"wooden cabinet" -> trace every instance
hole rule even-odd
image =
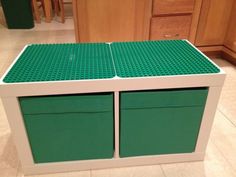
[[[219,53],[226,51],[229,53],[232,52],[235,57],[236,53],[236,0],[151,0],[73,0],[73,6],[76,40],[78,42],[105,42],[128,41],[158,40],[181,39],[187,39],[198,47],[204,51],[216,51]]]
[[[124,0],[101,0],[97,1],[91,0],[73,0],[73,6],[75,27],[76,41],[79,42],[102,42],[125,41],[159,40],[162,39],[189,39],[192,43],[195,40],[196,28],[200,11],[202,0]]]
[[[194,44],[203,52],[208,55],[213,56],[220,56],[230,61],[231,62],[236,64],[236,19],[236,0],[227,0],[223,1],[215,0],[203,0],[201,8],[201,11],[199,19],[199,23],[197,27],[197,32],[196,39]]]
[[[201,5],[202,0],[153,0],[153,10],[150,31],[150,40],[154,40],[177,39],[187,39],[191,41],[192,42],[194,42],[196,33],[196,27],[198,23],[198,19],[200,11]]]
[[[76,34],[77,38],[77,42],[99,42],[122,41],[134,41],[149,40],[149,30],[151,13],[151,9],[152,1],[150,0],[100,0],[96,1],[92,0],[73,0],[75,21]]]
[[[183,16],[174,16],[162,17],[158,17],[152,18],[151,24],[150,37],[152,39],[161,39],[159,40],[168,39],[187,39],[189,38],[189,34],[191,22],[192,15],[185,15]]]
[[[227,31],[224,43],[225,46],[231,50],[235,52],[236,52],[236,2],[235,0],[231,15],[230,20],[229,26],[228,27],[228,31]]]
[[[223,45],[225,37],[226,32],[228,27],[228,23],[230,19],[231,11],[232,5],[233,7],[234,0],[203,0],[202,5],[199,22],[197,32],[196,38],[195,45],[200,46],[222,45]]]

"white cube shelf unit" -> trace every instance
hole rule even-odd
[[[169,41],[157,41],[80,44],[33,44],[25,47],[3,76],[0,85],[0,94],[9,122],[23,170],[25,174],[33,174],[118,167],[203,160],[218,101],[225,77],[225,72],[215,64],[186,40],[171,40]]]

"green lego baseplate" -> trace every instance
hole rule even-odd
[[[120,42],[108,44],[104,43],[69,44],[34,44],[27,47],[7,74],[3,80],[6,83],[33,82],[55,81],[72,80],[97,79],[107,79],[117,76],[125,78],[134,77],[162,76],[173,75],[181,75],[202,74],[217,73],[221,71],[203,55],[193,47],[186,41],[181,40],[171,40],[167,41],[155,41],[133,42]]]
[[[109,45],[102,43],[93,43],[91,44],[35,44],[28,46],[22,54],[9,72],[6,76],[3,81],[7,83],[26,82],[54,81],[73,80],[94,79],[98,79],[111,78],[115,76],[112,59],[110,52]]]
[[[156,76],[179,75],[199,74],[214,73],[218,73],[220,70],[215,66],[204,56],[193,47],[186,41],[182,40],[167,40],[165,41],[154,41],[136,42],[118,43],[114,43],[111,45],[115,66],[117,73],[118,77],[139,77]]]

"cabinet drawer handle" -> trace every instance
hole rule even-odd
[[[167,38],[171,38],[173,36],[170,34],[165,34],[164,37]]]
[[[166,38],[177,37],[181,36],[178,34],[173,35],[169,34],[165,34],[164,37]]]

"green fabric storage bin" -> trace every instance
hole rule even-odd
[[[113,107],[113,93],[105,93],[103,94],[88,94],[76,95],[54,96],[30,97],[21,97],[19,100],[32,152],[35,163],[54,162],[80,160],[97,159],[112,158],[114,151],[113,116],[114,118]]]
[[[11,29],[29,29],[34,27],[34,23],[31,5],[31,0],[1,0],[1,2],[3,9],[4,13],[8,28]]]
[[[179,153],[189,153],[194,151],[203,113],[208,92],[208,88],[194,88],[192,89],[162,90],[154,91],[130,92],[122,92],[120,98],[121,109],[120,116],[120,156],[123,157],[136,156]]]

